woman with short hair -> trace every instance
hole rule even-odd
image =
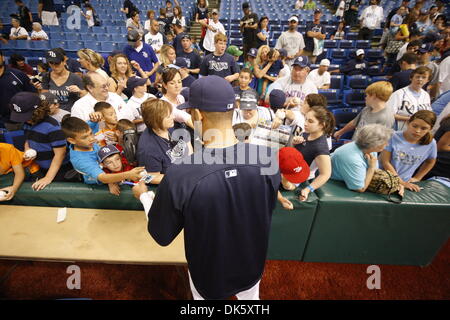
[[[355,141],[346,144],[336,149],[331,156],[332,168],[332,174],[331,179],[344,181],[348,189],[358,192],[365,192],[369,185],[378,166],[377,157],[377,153],[383,151],[392,135],[393,130],[386,127],[380,124],[370,124],[360,129],[357,134]]]

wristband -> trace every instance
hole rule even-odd
[[[309,184],[306,188],[310,189],[311,192],[314,192],[316,190],[310,185]]]

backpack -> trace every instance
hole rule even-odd
[[[367,189],[368,190],[374,193],[383,194],[388,196],[387,199],[388,201],[396,203],[401,203],[401,200],[392,199],[391,196],[394,193],[400,191],[401,187],[400,182],[400,178],[389,171],[380,169],[376,169],[373,176],[371,181]]]
[[[123,150],[125,157],[130,164],[135,164],[137,161],[136,157],[136,153],[138,141],[138,136],[136,131],[131,129],[129,130],[125,130],[123,136]]]

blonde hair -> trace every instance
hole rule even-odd
[[[161,61],[163,66],[167,66],[172,63],[168,58],[168,51],[171,49],[175,51],[174,47],[170,45],[166,44],[165,44],[161,47],[160,51],[160,55]]]
[[[100,54],[96,52],[91,49],[85,48],[86,49],[82,49],[77,52],[78,57],[86,60],[90,62],[93,66],[97,68],[101,68],[104,64],[105,63],[104,59]]]
[[[227,36],[221,33],[217,33],[214,37],[214,43],[217,43],[219,41],[223,41],[227,42]]]
[[[126,73],[125,72],[126,77],[131,77],[133,73],[131,67],[131,65],[126,55],[119,53],[121,54],[117,54],[112,57],[110,63],[110,68],[111,76],[116,79],[120,76],[119,75],[116,65],[118,58],[123,58],[125,59],[127,64],[127,68]]]
[[[385,102],[388,101],[389,97],[392,95],[393,91],[393,87],[391,83],[386,81],[379,81],[374,83],[373,83],[366,88],[365,93],[367,95],[375,96],[377,98]]]
[[[256,59],[256,63],[257,65],[261,65],[262,63],[261,59],[262,51],[265,49],[267,49],[269,53],[270,49],[271,48],[267,45],[263,45],[258,49]]]

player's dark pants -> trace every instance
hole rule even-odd
[[[364,27],[362,28],[361,28],[358,34],[358,40],[371,40],[373,36],[374,30]]]

